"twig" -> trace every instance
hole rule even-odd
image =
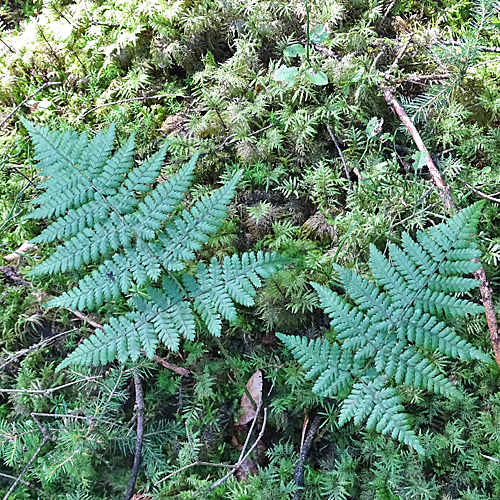
[[[35,422],[42,432],[43,437],[42,441],[37,449],[23,468],[21,472],[15,480],[3,498],[3,500],[7,500],[18,484],[22,482],[23,477],[31,465],[36,459],[38,455],[46,444],[52,440],[48,432],[40,423],[37,419],[33,416]]]
[[[167,97],[186,97],[182,94],[158,94],[156,95],[147,95],[125,99],[115,101],[96,106],[86,111],[78,116],[76,120],[80,120],[92,112],[104,107],[136,101],[151,99],[159,99]]]
[[[169,474],[158,481],[153,485],[156,487],[163,482],[169,479],[175,475],[185,470],[195,466],[206,466],[215,467],[228,468],[232,468],[235,466],[228,464],[214,463],[201,461],[197,461],[182,467]]]
[[[430,81],[445,80],[449,78],[451,74],[413,74],[415,75],[410,75],[402,79],[397,80],[398,83],[420,83]]]
[[[166,368],[183,377],[190,377],[192,373],[188,370],[182,367],[176,366],[157,355],[154,355],[153,360],[165,368]]]
[[[123,500],[130,500],[132,497],[141,462],[142,447],[144,427],[144,402],[142,382],[138,371],[136,367],[133,371],[136,400],[136,415],[137,419],[136,434],[136,445],[133,465],[130,479],[127,491]]]
[[[480,291],[487,321],[490,334],[490,338],[493,346],[494,354],[497,364],[500,368],[500,339],[498,329],[498,325],[492,299],[492,295],[489,286],[484,269],[481,267],[474,273],[476,280],[480,281]],[[479,260],[476,257],[473,261],[479,264]]]
[[[381,28],[387,17],[392,9],[396,3],[397,0],[391,0],[391,1],[388,6],[384,12],[382,17],[379,22],[377,26],[377,30],[378,32]]]
[[[439,171],[421,138],[415,126],[388,87],[382,87],[382,93],[387,103],[396,113],[410,133],[419,150],[426,153],[426,163],[433,181],[444,204],[446,210],[453,211],[456,209],[456,205],[449,191],[449,187],[445,186]],[[492,299],[492,294],[483,268],[481,266],[474,274],[475,279],[480,282],[480,291],[487,321],[496,362],[500,369],[500,338],[498,329],[498,325]],[[476,260],[477,264],[480,261]]]
[[[411,43],[413,37],[413,33],[410,33],[404,43],[403,46],[395,58],[389,69],[383,74],[387,78],[397,67],[400,61],[406,52],[410,43]]]
[[[155,362],[179,375],[184,377],[188,377],[191,375],[190,371],[182,367],[179,367],[169,362],[155,354],[153,358]],[[67,310],[73,313],[77,317],[97,329],[104,330],[104,326],[100,323],[92,319],[88,316],[79,311],[70,309],[68,308]]]
[[[22,102],[15,107],[14,110],[9,113],[0,123],[0,128],[16,113],[19,108],[38,93],[44,89],[48,87],[58,85],[62,85],[62,82],[47,82],[37,89],[31,94],[25,98]]]
[[[26,394],[33,394],[43,396],[48,396],[54,392],[74,385],[83,382],[87,382],[102,378],[101,374],[95,376],[87,377],[58,386],[50,388],[44,389],[14,389],[0,388],[0,393]]]
[[[330,137],[334,144],[336,148],[343,165],[345,173],[349,183],[351,189],[351,191],[353,187],[353,183],[352,180],[350,176],[349,169],[341,148],[329,124],[326,127]]]
[[[231,470],[225,475],[210,486],[209,490],[212,490],[216,488],[225,481],[239,469],[243,464],[255,448],[262,438],[264,434],[266,426],[267,420],[267,408],[264,408],[263,413],[263,421],[262,425],[261,430],[257,438],[248,451],[243,457],[241,457]],[[252,427],[253,429],[253,422]]]
[[[294,480],[295,484],[299,487],[303,487],[303,480],[305,463],[311,446],[315,436],[319,428],[321,419],[316,414],[312,421],[306,437],[301,448],[299,460],[294,472]],[[300,496],[300,491],[296,491],[293,496],[291,500],[299,500]]]
[[[382,93],[387,103],[394,111],[403,123],[411,135],[419,151],[425,153],[426,164],[430,173],[434,183],[438,189],[438,193],[442,200],[447,211],[452,211],[455,206],[455,204],[449,192],[449,187],[445,185],[438,169],[437,168],[418,131],[406,112],[396,99],[390,89],[385,85],[382,89]]]
[[[475,46],[475,49],[481,52],[500,53],[500,47],[490,47],[484,46],[478,45],[480,46]],[[440,44],[448,46],[461,46],[464,44],[463,43],[456,41],[439,41],[439,45]]]
[[[49,344],[56,339],[62,336],[72,332],[76,330],[76,328],[70,330],[59,333],[49,338],[43,340],[27,348],[21,350],[11,356],[4,361],[0,366],[0,371],[6,366],[17,359],[45,346]]]
[[[496,203],[500,203],[500,199],[496,198],[481,191],[471,185],[470,184],[459,177],[457,177],[458,180],[464,184],[475,193],[479,196],[483,198]]]
[[[48,495],[42,490],[32,483],[28,481],[22,479],[18,482],[34,490],[39,494],[46,498],[52,498]],[[0,472],[0,478],[4,478],[14,480],[18,479],[14,476]]]
[[[92,319],[88,316],[81,312],[77,310],[73,310],[69,308],[66,309],[73,314],[78,318],[87,323],[96,329],[104,330],[104,329],[103,325]]]

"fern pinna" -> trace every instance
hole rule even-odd
[[[330,318],[335,337],[333,341],[322,339],[311,340],[297,336],[278,335],[307,371],[307,379],[315,379],[313,391],[323,397],[335,397],[343,400],[340,411],[339,425],[351,420],[356,424],[366,421],[367,428],[388,434],[412,447],[420,453],[424,451],[405,414],[397,388],[398,383],[448,396],[458,392],[453,383],[442,374],[429,355],[436,350],[454,358],[490,361],[489,357],[459,336],[451,325],[451,319],[481,313],[483,306],[456,295],[477,288],[478,281],[462,276],[473,272],[480,266],[473,260],[481,255],[473,240],[482,204],[479,202],[465,209],[450,220],[426,231],[419,231],[414,240],[407,232],[402,235],[402,248],[390,243],[387,258],[373,244],[370,249],[370,267],[376,283],[336,265],[343,287],[356,306],[324,286],[313,284],[323,308]]]
[[[207,265],[200,262],[193,273],[185,271],[187,262],[195,258],[197,252],[219,228],[225,217],[239,177],[239,173],[223,186],[176,215],[174,211],[182,201],[191,183],[198,153],[174,175],[152,189],[165,159],[166,145],[139,166],[133,166],[134,139],[132,135],[112,156],[115,132],[113,127],[99,133],[91,140],[74,132],[58,132],[23,121],[33,141],[44,192],[34,200],[38,207],[29,217],[43,219],[56,216],[55,220],[33,241],[37,243],[65,239],[50,257],[29,272],[33,276],[75,270],[92,265],[96,268],[83,277],[74,288],[49,301],[46,305],[78,309],[94,309],[125,294],[132,295],[128,300],[131,311],[109,321],[104,330],[85,340],[59,367],[105,363],[117,359],[122,362],[138,359],[142,350],[151,359],[160,341],[172,350],[178,350],[180,338],[194,339],[196,313],[212,335],[220,336],[223,320],[234,321],[236,317],[235,303],[250,306],[263,278],[267,278],[285,263],[276,253],[248,253],[226,257],[221,263],[214,257]]]

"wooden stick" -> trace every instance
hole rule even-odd
[[[456,211],[456,204],[450,193],[449,186],[445,185],[438,169],[427,149],[417,129],[389,88],[385,86],[382,89],[382,93],[388,105],[393,109],[410,133],[419,150],[426,153],[426,164],[436,187],[446,209],[451,212]],[[500,338],[498,329],[498,325],[492,299],[492,294],[483,268],[481,266],[474,274],[475,279],[480,282],[480,291],[487,321],[494,353],[495,359],[500,369]]]
[[[383,96],[387,103],[395,112],[410,133],[419,151],[425,153],[426,157],[426,164],[431,175],[432,179],[438,190],[438,193],[442,200],[447,211],[453,211],[456,205],[451,196],[449,191],[449,187],[445,185],[440,173],[430,155],[418,131],[406,112],[396,99],[390,89],[386,86],[382,87]]]

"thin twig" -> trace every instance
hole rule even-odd
[[[478,45],[480,46],[475,46],[475,49],[481,52],[500,53],[500,47],[490,47],[484,46]],[[448,46],[462,46],[463,44],[462,42],[454,41],[439,41],[439,45],[440,44]]]
[[[377,26],[377,31],[380,31],[381,28],[390,12],[394,6],[396,4],[397,0],[391,0],[391,1],[388,6],[384,12],[382,17],[379,22]]]
[[[153,355],[153,360],[157,363],[166,368],[183,377],[190,377],[192,373],[188,370],[182,367],[177,366],[169,362],[157,355]]]
[[[319,428],[321,420],[319,416],[316,414],[312,421],[306,437],[301,448],[299,460],[294,472],[294,481],[297,487],[303,487],[303,480],[305,464],[311,446],[315,436]],[[300,496],[300,489],[294,493],[292,500],[299,500]]]
[[[483,198],[496,203],[500,203],[500,199],[496,198],[481,191],[476,188],[475,188],[467,182],[459,177],[457,177],[458,180],[464,184],[475,193],[479,196]]]
[[[0,123],[0,129],[17,111],[17,110],[29,100],[42,90],[51,86],[60,85],[62,85],[62,82],[47,82],[40,87],[36,89],[33,93],[28,96],[11,111]]]
[[[263,413],[263,421],[262,425],[261,430],[255,441],[246,454],[238,460],[238,461],[230,471],[225,475],[210,486],[209,490],[212,490],[216,488],[225,481],[239,469],[243,464],[261,440],[265,432],[266,425],[267,421],[267,408],[264,408]]]
[[[59,333],[49,338],[43,340],[27,348],[21,350],[11,356],[4,361],[0,366],[0,371],[6,366],[17,359],[45,346],[49,344],[56,339],[62,336],[72,332],[76,330],[76,328],[70,330]]]
[[[23,468],[21,472],[15,480],[3,498],[3,500],[7,500],[16,487],[21,482],[23,477],[29,468],[36,459],[38,455],[46,444],[52,440],[46,429],[43,427],[41,425],[35,417],[33,417],[35,422],[41,430],[43,437],[42,441],[37,449]]]
[[[386,71],[384,75],[387,79],[392,73],[397,67],[400,61],[406,52],[410,43],[411,43],[413,37],[413,33],[410,33],[404,43],[401,49],[395,58],[389,69]]]
[[[350,187],[351,191],[353,187],[353,183],[350,175],[348,166],[344,156],[337,139],[332,130],[329,124],[326,127],[330,137],[334,144],[336,148],[343,165],[345,173],[349,183]]]
[[[43,396],[48,396],[54,392],[74,385],[83,382],[87,382],[102,378],[101,374],[96,376],[86,377],[82,379],[74,381],[58,386],[50,388],[44,389],[16,389],[0,388],[0,393],[26,394],[33,394]]]
[[[130,102],[151,99],[159,99],[169,97],[186,97],[182,94],[159,94],[155,95],[147,95],[124,99],[119,100],[111,102],[96,106],[86,111],[78,116],[76,120],[80,120],[92,112],[102,108],[118,104],[122,104]]]
[[[134,379],[136,402],[135,406],[136,410],[137,423],[136,430],[136,445],[133,465],[130,479],[127,491],[123,500],[129,500],[133,497],[133,492],[137,478],[141,462],[142,449],[144,426],[144,400],[142,382],[137,367],[133,371]]]
[[[420,84],[421,83],[431,81],[429,82],[435,81],[444,80],[448,79],[452,75],[444,73],[446,74],[418,74],[410,75],[402,79],[397,79],[397,83],[416,83]]]
[[[18,482],[34,490],[39,494],[46,498],[52,498],[48,495],[42,490],[32,483],[28,481],[22,479]],[[0,472],[0,478],[4,478],[12,480],[18,479],[14,476]]]
[[[175,475],[185,470],[195,466],[205,466],[225,468],[229,468],[233,469],[234,465],[218,463],[214,463],[201,461],[197,461],[182,467],[169,474],[158,481],[153,485],[156,487],[163,482],[169,479]]]

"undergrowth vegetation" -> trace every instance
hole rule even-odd
[[[193,498],[242,500],[353,499],[491,499],[500,495],[500,383],[479,288],[471,273],[483,267],[490,285],[493,310],[499,311],[500,204],[500,8],[492,0],[389,1],[144,0],[7,0],[0,9],[0,361],[0,490],[6,499],[48,498],[70,500]],[[388,92],[395,96],[431,154],[429,158],[387,98]],[[429,162],[438,166],[445,190],[436,188]],[[458,216],[443,203],[444,192],[454,195]]]

